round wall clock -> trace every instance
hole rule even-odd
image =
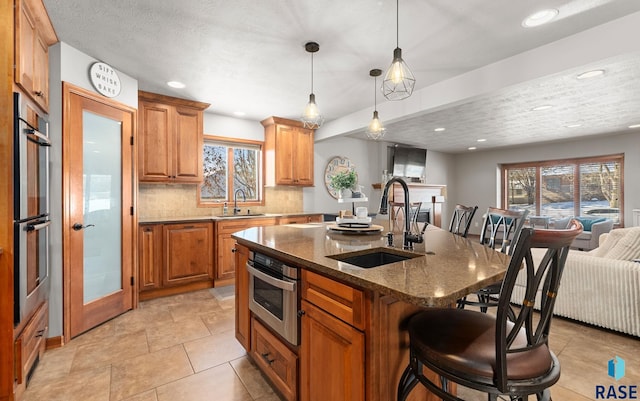
[[[331,177],[336,174],[341,172],[348,171],[355,171],[355,166],[348,158],[340,156],[336,156],[329,161],[326,167],[324,175],[325,186],[330,195],[334,198],[338,200],[338,195],[336,190],[331,187]]]

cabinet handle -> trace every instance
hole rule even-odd
[[[153,231],[152,228],[146,228],[142,231],[147,232],[151,232]]]
[[[44,97],[44,93],[41,91],[35,91],[34,94],[35,96],[40,97]]]
[[[41,329],[36,332],[35,337],[42,337],[44,335],[45,329]]]
[[[275,359],[271,359],[271,360],[267,357],[271,354],[269,352],[261,354],[262,358],[270,365],[275,361]]]
[[[303,310],[299,310],[297,313],[298,317],[301,317],[307,313]]]
[[[182,227],[184,228],[182,229],[190,229],[194,228],[194,225],[187,225]]]
[[[237,251],[237,249],[236,248],[232,248],[231,251],[232,253],[236,253]]]

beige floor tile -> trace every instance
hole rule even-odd
[[[116,401],[132,396],[159,386],[188,376],[192,374],[193,370],[182,345],[177,345],[159,351],[137,357],[114,363],[112,367],[111,392],[111,401]]]
[[[248,356],[245,356],[231,361],[230,363],[237,375],[243,383],[247,390],[254,400],[280,400],[280,397],[277,395],[256,366],[250,359]]]
[[[201,318],[197,317],[189,317],[191,318],[181,320],[177,322],[165,322],[153,326],[146,329],[147,336],[150,352],[154,352],[161,349],[170,347],[179,344],[208,336],[211,334]]]
[[[112,319],[70,340],[66,346],[72,346],[76,347],[82,345],[107,339],[115,335],[115,325],[113,319]]]
[[[245,350],[229,331],[224,333],[218,333],[196,340],[184,343],[184,347],[196,373],[241,357],[246,354]]]
[[[64,379],[50,382],[44,385],[36,385],[31,382],[20,401],[108,401],[110,392],[109,388],[111,373],[111,367],[103,367],[98,369],[89,369],[68,375]]]
[[[123,401],[158,401],[157,396],[156,391],[157,390],[153,389],[130,397],[122,400]]]
[[[211,297],[207,299],[199,299],[176,305],[169,306],[168,309],[175,321],[179,321],[208,314],[222,310],[217,300]]]
[[[158,308],[140,308],[133,310],[114,319],[115,331],[116,335],[131,333],[146,329],[146,328],[167,322],[171,322],[173,319],[167,308],[160,307]]]
[[[180,380],[158,387],[157,391],[158,397],[158,401],[209,401],[213,400],[220,401],[252,401],[252,398],[236,375],[232,367],[227,363],[216,367],[200,372]]]
[[[37,386],[46,384],[52,381],[62,379],[70,373],[75,354],[78,347],[66,346],[49,350],[48,349],[45,353],[33,375],[30,382],[30,386]]]
[[[222,310],[215,312],[200,316],[206,325],[211,333],[219,333],[227,331],[235,331],[235,315],[234,310]]]
[[[100,342],[89,343],[78,347],[73,362],[71,370],[74,371],[106,365],[110,365],[113,362],[120,361],[135,357],[149,353],[149,349],[147,341],[146,331],[142,330],[137,332],[123,335],[113,336]]]

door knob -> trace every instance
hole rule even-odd
[[[73,230],[77,231],[81,230],[85,228],[94,227],[95,225],[93,224],[83,225],[80,223],[75,223],[72,227]]]

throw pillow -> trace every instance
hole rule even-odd
[[[621,260],[631,260],[640,258],[640,227],[633,227],[614,231],[619,231],[623,234],[615,244],[609,248],[604,257],[607,258]],[[609,242],[609,237],[608,239],[604,242]]]
[[[576,219],[580,221],[582,223],[584,232],[585,231],[591,231],[591,228],[594,223],[600,222],[606,220],[606,218],[594,218],[580,217],[576,217]]]

